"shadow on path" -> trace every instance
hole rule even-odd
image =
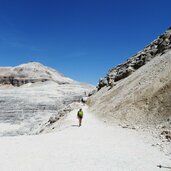
[[[79,127],[79,125],[71,125],[71,127]]]

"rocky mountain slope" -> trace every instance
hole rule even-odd
[[[61,116],[65,114],[63,111],[69,104],[79,101],[85,94],[90,92],[94,87],[86,84],[80,83],[64,76],[57,71],[51,68],[49,68],[39,63],[31,62],[31,63],[20,65],[16,67],[1,67],[0,70],[0,135],[15,135],[32,134],[36,133],[43,123],[47,122],[52,115],[53,115],[57,121]]]
[[[156,128],[160,128],[160,131],[164,131],[167,130],[167,136],[171,138],[171,134],[169,133],[169,129],[171,129],[171,62],[171,27],[166,32],[145,48],[134,56],[127,60],[126,62],[115,67],[110,70],[105,78],[101,79],[97,87],[98,91],[94,95],[90,97],[88,103],[92,110],[104,118],[108,118],[113,121],[119,121],[119,123],[127,125],[136,125],[145,127],[152,126]]]
[[[146,47],[135,55],[130,58],[125,62],[122,64],[120,64],[113,68],[109,70],[108,74],[103,78],[100,80],[98,85],[97,88],[99,90],[103,87],[108,86],[112,87],[116,85],[118,81],[119,81],[127,77],[141,67],[146,64],[154,58],[159,55],[161,55],[165,53],[171,49],[171,26],[164,34],[160,36]]]

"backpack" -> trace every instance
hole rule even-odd
[[[77,113],[78,117],[83,117],[83,111],[78,111],[78,115]]]

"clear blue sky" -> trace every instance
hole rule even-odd
[[[43,63],[45,65],[55,68],[67,76],[80,81],[95,84],[98,82],[99,78],[105,75],[110,68],[122,62],[135,53],[140,50],[171,26],[171,0],[0,0],[0,66],[13,66],[31,61],[35,61]]]

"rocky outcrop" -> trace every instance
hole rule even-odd
[[[39,79],[31,78],[33,79],[22,78],[18,77],[18,78],[14,76],[1,76],[0,79],[0,84],[3,85],[11,85],[17,87],[19,87],[25,84],[31,83],[42,82],[48,81],[50,79],[45,79],[41,78],[43,79]]]
[[[171,140],[171,132],[169,131],[164,131],[160,134],[166,138],[166,139]]]
[[[126,61],[126,62],[115,67],[110,70],[109,71],[105,78],[100,79],[99,83],[97,87],[97,90],[99,90],[103,87],[108,86],[112,87],[115,86],[118,81],[123,79],[127,77],[133,73],[135,71],[150,61],[159,54],[162,54],[166,52],[170,49],[171,49],[171,26],[166,32],[155,40],[141,51]]]

